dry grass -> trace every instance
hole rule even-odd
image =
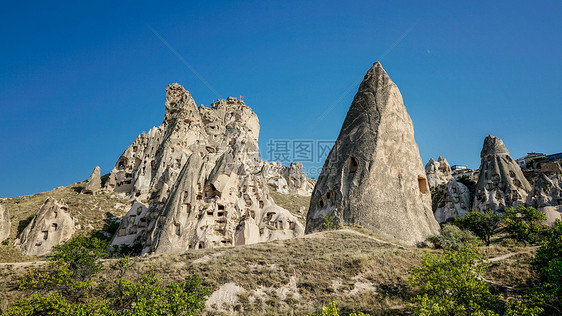
[[[58,200],[62,200],[68,205],[70,214],[77,220],[76,224],[80,225],[81,229],[77,233],[86,233],[94,229],[101,229],[108,223],[108,219],[114,216],[121,217],[125,214],[128,209],[130,202],[126,200],[116,198],[115,194],[102,192],[95,195],[83,194],[78,194],[86,182],[80,182],[64,187],[60,187],[47,192],[43,192],[28,196],[21,196],[16,198],[2,199],[0,203],[8,209],[11,221],[10,235],[6,245],[0,243],[0,262],[9,262],[32,261],[38,259],[35,257],[30,257],[24,256],[10,245],[20,231],[21,232],[30,221],[48,197],[52,197]]]
[[[310,202],[310,196],[302,196],[295,193],[283,194],[278,192],[272,187],[270,187],[270,193],[276,204],[290,211],[290,213],[297,217],[298,220],[304,225],[306,221],[306,217],[308,210]]]

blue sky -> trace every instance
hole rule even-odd
[[[150,27],[157,31],[222,97],[244,95],[246,102],[259,116],[261,125],[260,146],[265,158],[269,139],[304,140],[332,140],[336,138],[357,87],[354,83],[383,55],[382,64],[401,91],[414,125],[416,138],[423,161],[442,155],[452,163],[479,167],[479,155],[484,137],[490,133],[503,139],[514,158],[531,151],[551,153],[562,151],[562,98],[560,92],[562,81],[562,4],[558,1],[475,1],[463,3],[423,1],[195,1],[150,3],[101,1],[90,4],[27,1],[4,3],[0,16],[0,175],[0,197],[11,197],[45,191],[85,179],[97,164],[108,173],[120,155],[139,133],[161,123],[164,114],[165,86],[176,81],[191,92],[197,104],[209,105],[217,96],[154,35]],[[409,30],[407,36],[384,55]],[[319,120],[329,107],[330,112]]]

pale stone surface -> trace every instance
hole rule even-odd
[[[453,172],[450,166],[445,158],[439,156],[436,162],[432,157],[425,166],[425,172],[427,176],[427,180],[430,187],[436,187],[442,184],[445,184],[449,182],[449,180],[453,178]]]
[[[562,174],[553,174],[549,176],[541,174],[534,184],[527,198],[527,205],[531,206],[547,215],[547,224],[553,224],[555,219],[560,219],[562,211]]]
[[[262,220],[265,209],[274,205],[274,200],[270,197],[268,183],[281,192],[305,192],[310,184],[303,176],[302,165],[282,167],[280,163],[269,163],[261,160],[258,147],[259,127],[257,115],[243,102],[230,97],[226,100],[219,100],[209,107],[201,106],[197,108],[190,94],[176,83],[167,87],[166,110],[163,124],[138,137],[119,159],[109,178],[107,187],[142,201],[142,205],[135,205],[123,220],[113,243],[117,245],[138,242],[143,246],[143,253],[154,252],[179,252],[191,249],[238,245],[285,238],[303,233],[302,226],[288,224],[291,222],[299,223],[289,212],[280,208],[274,211],[287,225],[272,233]],[[143,227],[137,222],[143,217]],[[140,215],[134,215],[140,206]]]
[[[518,163],[512,159],[502,140],[489,134],[485,139],[481,155],[481,161],[480,170],[474,201],[473,207],[481,210],[488,209],[497,210],[512,206],[516,207],[525,203],[528,194],[531,190],[531,186],[523,174]]]
[[[306,233],[325,229],[323,216],[332,216],[336,224],[359,224],[383,236],[411,244],[424,240],[427,236],[439,233],[439,226],[434,217],[431,207],[431,196],[424,169],[414,137],[413,125],[404,105],[400,91],[377,61],[366,74],[348,112],[337,140],[328,157],[314,189],[307,217]]]
[[[472,204],[472,197],[468,188],[463,184],[452,179],[450,179],[445,188],[443,197],[434,213],[436,219],[440,224],[451,218],[460,218],[470,212]]]
[[[71,238],[75,231],[75,226],[74,221],[68,212],[68,206],[62,202],[57,201],[53,198],[49,197],[40,208],[35,216],[32,220],[25,228],[14,242],[14,246],[20,249],[24,255],[44,255],[50,252],[51,248]]]
[[[93,194],[101,189],[101,180],[100,167],[96,166],[86,183],[85,187],[82,189],[81,193],[86,194]]]
[[[0,206],[0,242],[4,241],[5,239],[9,237],[11,224],[9,213],[7,209],[1,203]]]

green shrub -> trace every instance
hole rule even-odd
[[[545,214],[531,207],[518,206],[515,210],[512,206],[505,209],[504,220],[506,231],[514,238],[525,243],[533,243],[537,242],[540,234],[544,227],[543,222],[546,218]]]
[[[422,266],[412,268],[412,274],[408,282],[410,286],[418,287],[412,302],[411,308],[416,315],[496,315],[491,309],[497,299],[490,291],[485,282],[478,277],[485,273],[486,267],[474,246],[468,245],[457,250],[445,250],[443,255],[438,255],[427,253],[422,260]]]
[[[461,218],[459,218],[454,221],[455,225],[456,225],[464,229],[468,229],[481,239],[488,245],[490,244],[490,240],[493,235],[496,231],[501,221],[501,216],[497,214],[492,210],[487,210],[483,211],[477,210],[473,210]]]
[[[324,214],[323,219],[323,227],[328,230],[333,228],[334,226],[334,220],[333,216],[325,216]]]
[[[327,305],[323,305],[321,311],[317,313],[310,313],[309,316],[339,316],[339,312],[340,310],[337,306],[337,302],[335,301],[330,301]],[[359,313],[352,313],[348,315],[350,316],[371,316],[368,314],[366,314],[362,312],[357,312]]]
[[[434,235],[427,238],[436,248],[448,249],[452,249],[457,250],[464,247],[468,244],[478,244],[478,238],[469,231],[462,230],[458,227],[453,225],[446,224],[442,227],[440,235]]]

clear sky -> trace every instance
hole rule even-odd
[[[562,2],[555,1],[278,1],[196,1],[142,3],[136,2],[95,1],[91,4],[56,1],[4,2],[0,14],[0,197],[11,197],[45,191],[86,179],[97,164],[105,174],[111,170],[120,155],[139,133],[161,123],[164,114],[165,86],[176,81],[191,92],[197,104],[209,105],[215,98],[243,95],[247,104],[258,114],[261,126],[260,145],[265,160],[268,140],[335,140],[361,78],[372,64],[382,57],[383,66],[400,89],[415,129],[415,135],[423,161],[442,154],[452,164],[466,164],[477,169],[483,138],[490,133],[503,139],[513,157],[518,158],[531,151],[550,153],[562,151],[562,58]],[[205,84],[154,34],[152,27],[209,85]],[[307,169],[322,164],[306,163]]]

